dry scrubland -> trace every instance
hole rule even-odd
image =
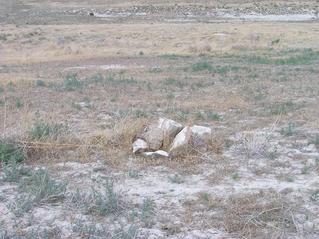
[[[25,1],[0,1],[0,131],[1,135],[0,148],[0,238],[196,238],[319,238],[319,20],[292,22],[275,22],[228,20],[203,14],[211,9],[222,9],[240,14],[254,11],[260,14],[286,14],[317,13],[317,1],[264,1],[257,4],[244,1],[200,1],[195,4],[190,1],[94,1],[89,3],[84,1]],[[192,152],[184,156],[170,159],[145,159],[131,154],[132,139],[145,125],[159,117],[168,117],[186,125],[197,124],[212,127],[213,135],[208,152]],[[88,12],[103,13],[110,8],[111,17],[103,18],[88,16]],[[132,10],[132,6],[139,6],[146,14],[119,15]],[[182,14],[194,10],[191,22]]]

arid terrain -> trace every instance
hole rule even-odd
[[[133,0],[71,0],[0,0],[0,239],[44,238],[177,239],[297,238],[314,239],[319,237],[319,2],[314,0],[266,1],[224,0]],[[185,125],[202,125],[212,129],[212,137],[206,150],[195,150],[169,158],[150,158],[132,154],[132,142],[142,129],[160,117],[171,119]]]

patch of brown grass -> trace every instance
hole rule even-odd
[[[270,238],[286,238],[289,232],[296,232],[296,228],[293,217],[291,205],[279,195],[275,193],[261,193],[254,194],[256,193],[231,196],[226,202],[227,206],[223,218],[223,223],[227,232],[237,234],[244,238]]]
[[[288,200],[281,195],[272,191],[261,191],[257,193],[241,193],[233,194],[228,197],[214,196],[207,192],[203,192],[199,194],[198,200],[184,203],[184,204],[189,210],[193,212],[192,217],[192,221],[197,221],[196,216],[200,215],[200,217],[206,219],[201,223],[211,226],[224,229],[236,238],[288,238],[289,233],[296,233],[298,229],[294,220],[294,215],[295,205],[291,204]]]

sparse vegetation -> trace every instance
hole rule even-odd
[[[170,182],[178,184],[180,184],[184,183],[184,178],[181,176],[177,174],[172,175],[174,176],[169,176],[169,178]]]
[[[87,238],[93,239],[184,238],[300,238],[319,239],[318,202],[319,161],[318,104],[319,89],[318,80],[319,72],[318,19],[301,20],[317,13],[315,1],[246,1],[242,0],[222,1],[198,0],[195,4],[185,0],[159,1],[134,0],[129,3],[122,1],[57,1],[53,4],[40,1],[16,1],[0,0],[0,195],[0,239]],[[186,127],[196,125],[209,127],[213,135],[199,141],[199,134],[210,134],[203,128],[196,134],[186,129],[184,139],[191,150],[181,148],[181,153],[170,151],[175,132],[158,131],[154,136],[159,143],[155,147],[145,132],[161,117],[172,119]],[[169,157],[148,157],[149,152],[159,148],[169,153]],[[144,149],[132,154],[132,144],[138,138]]]
[[[76,74],[70,74],[72,75],[68,75],[64,78],[63,83],[61,88],[65,91],[73,91],[78,90],[82,88],[83,84],[78,78]]]
[[[232,177],[233,180],[237,180],[240,179],[240,175],[239,172],[234,172],[236,173],[233,173],[231,177]]]
[[[155,205],[154,201],[153,201],[149,199],[145,199],[143,202],[141,210],[140,218],[143,223],[146,227],[150,227],[154,222],[152,220],[155,213]]]
[[[64,128],[62,124],[50,123],[40,120],[37,120],[29,132],[29,135],[31,139],[40,140],[42,140],[50,137],[53,138],[57,136],[63,129]]]
[[[262,195],[249,194],[248,194],[234,196],[229,198],[227,203],[228,207],[226,209],[223,220],[226,230],[231,233],[237,233],[242,237],[259,237],[279,234],[285,231],[295,232],[296,229],[291,212],[292,212],[292,205],[289,205],[285,202],[277,195],[268,194],[267,198]]]
[[[319,134],[316,134],[312,140],[309,142],[317,146],[318,148],[319,144]]]
[[[77,188],[76,192],[72,193],[70,197],[70,202],[73,206],[82,210],[86,213],[95,214],[99,215],[104,216],[111,214],[119,215],[125,208],[125,205],[123,200],[118,192],[115,192],[114,186],[112,180],[108,180],[103,183],[103,190],[97,190],[93,188],[89,193],[85,192],[81,192]]]
[[[197,112],[196,117],[196,119],[200,120],[213,121],[220,121],[222,120],[222,116],[219,114],[213,111],[207,111],[205,112]]]
[[[19,183],[19,188],[30,195],[35,203],[46,202],[51,202],[63,199],[66,191],[66,182],[61,182],[51,178],[47,171],[43,169],[39,169],[34,171],[29,177],[23,178]]]
[[[164,83],[165,85],[170,86],[175,86],[182,89],[183,88],[187,85],[187,84],[181,81],[182,80],[177,80],[173,78],[167,78]]]
[[[20,98],[17,98],[15,104],[16,108],[18,108],[18,109],[23,107],[23,104]]]
[[[206,61],[203,61],[196,63],[192,65],[191,69],[193,69],[191,70],[195,72],[202,71],[209,71],[209,72],[213,70],[213,68],[211,64]]]
[[[296,110],[300,108],[300,106],[296,104],[291,101],[287,101],[285,102],[284,102],[272,105],[270,108],[270,114],[275,115],[287,114],[288,113]]]
[[[251,63],[258,64],[262,64],[283,65],[299,65],[308,64],[319,59],[319,52],[311,49],[303,49],[299,50],[295,50],[279,52],[274,56],[253,56],[247,57],[242,60],[246,60],[250,62]],[[282,57],[278,57],[278,55],[280,56]]]
[[[28,175],[28,171],[15,160],[9,160],[8,163],[4,164],[3,165],[3,180],[9,182],[19,182],[20,178],[24,175]]]
[[[283,127],[280,131],[281,134],[285,136],[292,136],[295,132],[296,131],[295,128],[295,124],[290,122],[289,123],[287,127]]]
[[[6,143],[0,140],[0,162],[6,163],[14,161],[15,162],[19,162],[23,161],[24,157],[24,155],[22,151],[19,147],[15,145],[10,143]]]
[[[318,202],[319,200],[319,190],[315,190],[317,191],[312,192],[311,196],[311,200]]]
[[[56,202],[64,198],[66,190],[66,183],[52,179],[46,170],[42,169],[37,170],[33,170],[28,169],[21,165],[17,165],[14,161],[9,164],[5,165],[4,170],[4,175],[3,179],[6,181],[13,182],[17,183],[20,191],[20,194],[15,197],[13,201],[8,204],[8,208],[17,216],[21,216],[25,213],[30,211],[33,207],[41,203],[47,202]]]
[[[39,79],[37,80],[36,81],[36,86],[41,87],[45,87],[46,86],[45,81]]]
[[[128,174],[129,176],[129,177],[133,178],[137,178],[141,176],[138,170],[130,170]]]

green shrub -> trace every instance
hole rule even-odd
[[[63,90],[68,91],[74,91],[78,89],[81,89],[83,84],[81,83],[83,82],[79,81],[76,74],[70,74],[72,75],[67,75],[63,82],[63,87],[62,85]]]
[[[196,119],[201,120],[206,120],[217,121],[221,121],[223,119],[221,115],[215,112],[211,111],[206,111],[208,112],[197,112],[195,116],[196,116]]]
[[[280,128],[282,129],[280,131],[281,135],[286,136],[292,136],[295,132],[296,131],[295,128],[295,124],[290,122],[289,123],[287,127]]]
[[[112,180],[108,179],[103,183],[103,187],[100,191],[92,187],[90,191],[85,191],[78,189],[74,192],[70,194],[69,203],[74,207],[82,211],[86,214],[96,214],[102,216],[111,215],[109,214],[118,215],[125,209],[125,204],[119,192],[115,191],[114,186]]]
[[[24,194],[20,194],[22,195],[18,195],[13,202],[8,205],[8,207],[13,214],[18,217],[22,216],[23,214],[28,212],[33,208],[34,204],[33,200],[30,195]]]
[[[314,138],[309,142],[312,144],[316,144],[314,145],[319,146],[319,134],[316,134]]]
[[[23,161],[24,157],[23,153],[16,145],[8,143],[2,142],[0,140],[0,162],[2,162],[7,163],[12,161],[16,162],[20,162]]]
[[[28,170],[16,161],[15,160],[11,160],[6,164],[3,165],[3,180],[7,182],[19,182],[20,178],[26,175],[28,175]]]
[[[152,219],[155,214],[155,212],[156,206],[154,201],[150,199],[145,199],[143,202],[141,209],[140,219],[146,227],[150,227],[153,223]]]
[[[22,108],[24,104],[23,103],[20,98],[17,98],[15,104],[16,108]]]
[[[297,110],[302,106],[296,104],[291,101],[287,101],[285,102],[277,103],[271,106],[270,107],[270,114],[274,115],[287,114],[290,112]]]
[[[199,62],[192,65],[192,71],[196,71],[194,72],[201,71],[205,71],[203,70],[212,71],[213,69],[213,67],[208,62],[204,61],[200,62]]]
[[[39,80],[36,81],[36,86],[41,87],[47,86],[46,85],[44,81],[39,79]]]
[[[165,85],[171,86],[175,86],[180,88],[184,88],[187,84],[179,80],[177,80],[173,78],[167,78],[164,82]]]
[[[56,124],[48,123],[41,121],[37,121],[33,126],[29,132],[29,136],[33,139],[39,140],[57,136],[63,127],[61,124]]]
[[[33,172],[31,176],[26,178],[20,182],[20,183],[19,187],[28,194],[33,197],[33,201],[36,203],[46,201],[55,201],[64,197],[66,190],[66,185],[68,185],[64,182],[61,182],[51,178],[47,171],[42,169]]]

